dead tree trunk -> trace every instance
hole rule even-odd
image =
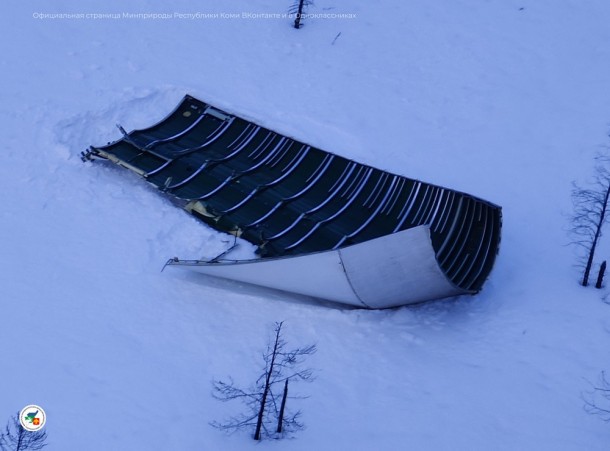
[[[256,440],[261,440],[261,429],[262,427],[267,397],[269,393],[270,387],[270,383],[271,379],[274,369],[275,361],[277,354],[282,324],[281,321],[276,329],[276,335],[270,363],[265,377],[265,384],[262,397],[260,403],[260,408],[258,413],[257,422],[254,438]]]
[[[603,280],[605,273],[607,264],[608,263],[604,260],[600,267],[598,274],[597,280],[595,285],[597,289],[601,289],[603,284]]]
[[[284,389],[278,420],[277,432],[280,433],[282,432],[284,415],[286,402],[288,393],[288,379],[286,379]]]
[[[22,449],[22,443],[24,438],[24,434],[26,433],[25,429],[22,427],[20,427],[18,433],[18,439],[17,444],[15,450],[17,451],[21,451]]]
[[[298,29],[300,28],[300,24],[303,11],[304,5],[305,0],[299,0],[299,3],[294,25],[295,28]]]

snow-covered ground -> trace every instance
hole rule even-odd
[[[307,428],[291,440],[262,443],[263,448],[295,450],[603,450],[610,439],[609,425],[584,411],[582,395],[610,363],[610,307],[601,301],[602,291],[579,288],[566,233],[572,180],[586,181],[592,174],[592,155],[610,145],[610,3],[606,0],[389,0],[385,2],[318,0],[309,13],[350,15],[354,18],[311,18],[297,32],[288,19],[226,17],[221,14],[283,14],[292,0],[191,1],[133,0],[113,4],[102,0],[6,0],[0,9],[1,161],[3,252],[0,268],[2,290],[0,423],[26,404],[37,403],[46,409],[49,450],[241,450],[256,446],[248,434],[225,435],[207,424],[240,408],[211,398],[211,380],[231,375],[243,385],[255,378],[271,324],[285,319],[287,340],[294,346],[316,342],[319,351],[308,360],[317,373],[317,380],[298,389],[311,397],[299,402]],[[504,206],[503,240],[497,265],[482,294],[387,311],[352,310],[258,288],[161,268],[168,257],[194,258],[218,254],[228,239],[194,220],[126,170],[79,161],[78,152],[117,138],[116,121],[130,131],[163,119],[186,93],[328,150],[404,175],[468,192]],[[123,18],[122,14],[170,14],[170,19]],[[89,19],[86,14],[118,14],[121,18]],[[85,15],[82,19],[44,16],[57,13]],[[199,19],[177,18],[173,13],[199,13]],[[599,250],[599,259],[608,257],[610,242]]]

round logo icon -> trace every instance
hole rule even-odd
[[[46,414],[43,409],[39,406],[35,405],[28,405],[21,410],[19,418],[21,426],[28,431],[34,432],[39,430],[43,428],[46,422]]]

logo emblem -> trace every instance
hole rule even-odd
[[[28,405],[21,410],[19,418],[21,426],[28,431],[34,432],[39,430],[43,428],[46,422],[46,414],[43,409],[39,406],[35,405]]]

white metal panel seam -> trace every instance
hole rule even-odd
[[[339,256],[339,260],[343,271],[350,287],[354,293],[359,302],[365,307],[369,309],[371,309],[372,308],[363,301],[356,290],[355,289],[346,270],[345,271],[345,266],[343,262],[343,257],[341,251],[341,249],[338,249],[337,252]]]

